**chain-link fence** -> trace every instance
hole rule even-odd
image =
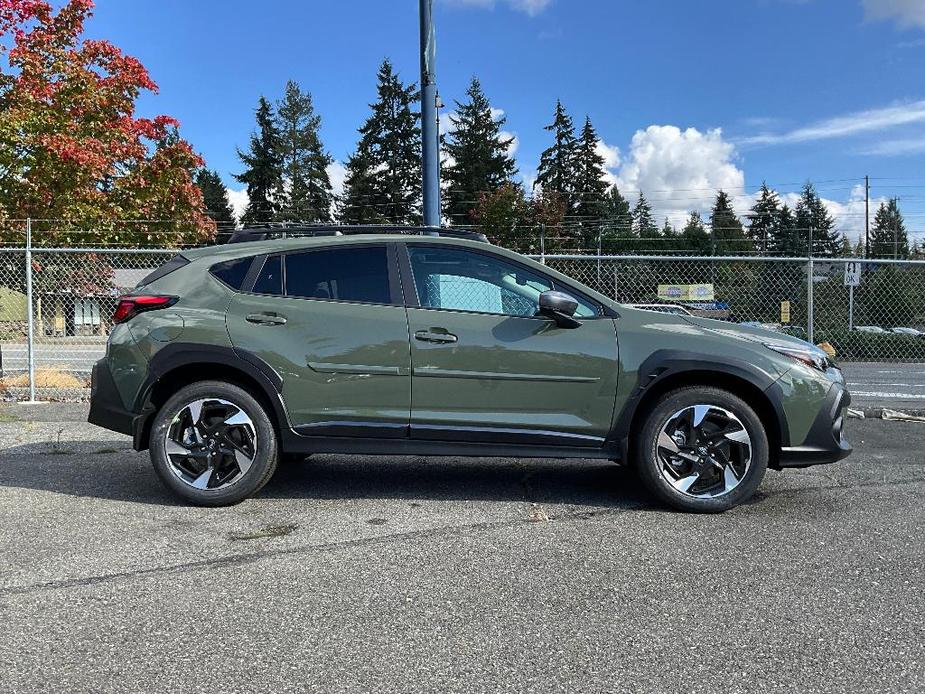
[[[925,261],[913,261],[738,257],[548,255],[534,257],[618,301],[770,328],[819,343],[828,342],[840,361],[925,361]],[[174,254],[170,249],[84,248],[33,248],[25,246],[0,248],[0,399],[76,399],[88,397],[91,365],[103,355],[117,296],[132,289],[143,277]]]

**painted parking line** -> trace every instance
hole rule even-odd
[[[887,392],[867,391],[861,391],[850,389],[851,395],[859,397],[870,397],[896,399],[901,400],[920,399],[925,400],[925,394]]]

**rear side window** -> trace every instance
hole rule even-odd
[[[282,294],[282,270],[281,255],[267,257],[261,270],[257,277],[252,291],[257,294],[272,295],[278,296]]]
[[[286,256],[286,292],[288,296],[318,299],[387,304],[391,302],[387,254],[386,247],[342,248],[293,254]]]
[[[240,290],[251,266],[253,259],[251,257],[223,262],[211,267],[210,271],[214,276],[233,289]]]
[[[137,287],[142,287],[152,283],[162,278],[176,270],[190,263],[190,261],[182,255],[176,255],[167,262],[152,272],[147,275],[138,283]]]

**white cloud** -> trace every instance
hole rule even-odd
[[[925,153],[925,137],[917,139],[902,139],[882,141],[858,152],[863,155],[874,156],[898,156],[920,154]]]
[[[246,189],[236,190],[226,187],[226,194],[236,217],[240,220],[247,206],[249,200]]]
[[[347,171],[345,165],[340,162],[335,160],[326,169],[332,188],[334,194],[340,196],[343,192]]]
[[[862,0],[866,16],[873,20],[895,20],[903,27],[910,27],[914,26],[925,27],[925,3],[921,0]]]
[[[925,121],[925,99],[915,102],[868,110],[822,120],[804,127],[782,133],[765,133],[745,138],[740,143],[748,145],[768,145],[798,143],[849,136],[861,133],[887,130],[894,127]]]
[[[608,183],[612,185],[617,182],[616,176],[614,172],[619,166],[621,162],[621,155],[619,147],[610,145],[603,140],[598,140],[595,148],[597,153],[604,159],[605,174],[605,178]]]
[[[523,12],[530,16],[535,16],[539,14],[543,11],[551,4],[553,0],[503,0],[503,2],[513,9]],[[493,8],[498,4],[498,0],[443,0],[446,4],[463,7],[489,8]]]
[[[744,172],[735,165],[736,154],[734,145],[723,139],[722,131],[718,129],[702,132],[693,127],[684,130],[672,125],[654,125],[634,133],[627,156],[615,177],[620,191],[632,202],[641,190],[649,201],[659,220],[667,216],[675,226],[682,224],[692,209],[706,215],[711,208],[717,191],[721,189],[732,195],[737,204],[749,203],[744,191]],[[737,206],[740,215],[746,208]]]

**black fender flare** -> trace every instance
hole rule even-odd
[[[774,414],[778,428],[777,433],[782,444],[789,442],[789,429],[782,405],[783,395],[778,381],[780,376],[765,371],[746,360],[675,349],[663,349],[652,353],[639,367],[637,381],[630,396],[616,419],[613,430],[608,438],[608,444],[618,449],[625,461],[627,457],[631,425],[646,395],[666,381],[684,373],[713,373],[731,376],[749,383],[764,395]]]
[[[288,415],[281,396],[283,383],[282,377],[269,364],[253,353],[228,346],[207,345],[177,342],[168,344],[154,355],[149,363],[148,374],[139,391],[133,409],[139,414],[134,418],[132,427],[133,445],[136,450],[144,450],[147,446],[147,440],[151,422],[156,412],[152,397],[155,388],[162,379],[178,369],[198,365],[221,365],[244,373],[258,385],[266,399],[271,405],[280,428],[284,432],[290,427]]]

